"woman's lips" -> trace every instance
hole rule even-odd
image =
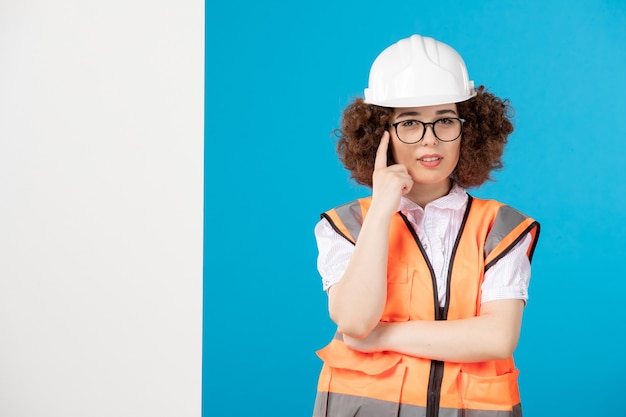
[[[441,162],[443,158],[442,156],[435,154],[431,155],[425,155],[419,158],[418,159],[418,160],[422,166],[429,168],[433,168],[438,166]]]

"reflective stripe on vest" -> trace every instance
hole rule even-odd
[[[474,363],[452,363],[428,360],[392,352],[363,353],[349,349],[339,336],[317,354],[324,362],[319,381],[315,415],[329,417],[340,415],[361,415],[396,415],[400,412],[429,417],[458,415],[459,410],[466,410],[467,415],[482,417],[521,416],[521,410],[516,371],[512,358]],[[516,210],[493,200],[482,200],[469,197],[466,213],[451,255],[447,284],[446,303],[444,309],[439,309],[436,279],[423,247],[407,219],[400,213],[392,217],[390,224],[387,299],[381,321],[388,322],[414,320],[453,320],[477,316],[480,312],[481,287],[485,270],[507,253],[529,232],[533,240],[527,253],[530,260],[538,238],[539,224]],[[367,198],[346,204],[322,214],[337,232],[355,244],[371,201]]]
[[[395,403],[343,394],[320,392],[317,396],[315,402],[313,417],[345,416],[343,415],[352,416],[356,414],[345,414],[345,410],[358,410],[358,417],[427,417],[426,408],[424,407]],[[509,411],[475,410],[469,411],[463,415],[469,417],[522,417],[521,405],[517,404]],[[440,408],[439,413],[437,417],[459,417],[459,409],[446,408]]]

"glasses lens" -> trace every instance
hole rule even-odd
[[[424,126],[421,122],[414,120],[408,120],[402,122],[397,125],[397,134],[401,141],[408,143],[414,143],[420,141],[424,133]]]
[[[443,118],[435,122],[433,128],[434,128],[434,132],[437,138],[443,141],[451,141],[456,139],[460,136],[462,124],[460,120],[455,118]]]

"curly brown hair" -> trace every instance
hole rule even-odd
[[[486,91],[484,86],[480,86],[475,97],[457,104],[460,117],[466,120],[463,126],[459,161],[451,176],[456,183],[465,188],[476,187],[491,179],[490,172],[503,168],[502,155],[509,136],[513,131],[513,125],[510,120],[512,109],[508,100],[504,100]],[[354,102],[347,106],[343,114],[340,129],[334,132],[338,138],[337,151],[340,160],[356,182],[371,187],[374,162],[377,149],[384,131],[388,129],[394,109],[365,103],[362,98],[357,98]]]

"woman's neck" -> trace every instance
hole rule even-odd
[[[448,180],[441,183],[433,184],[414,184],[410,192],[404,196],[408,198],[423,208],[429,203],[448,194],[452,187],[452,180]]]

